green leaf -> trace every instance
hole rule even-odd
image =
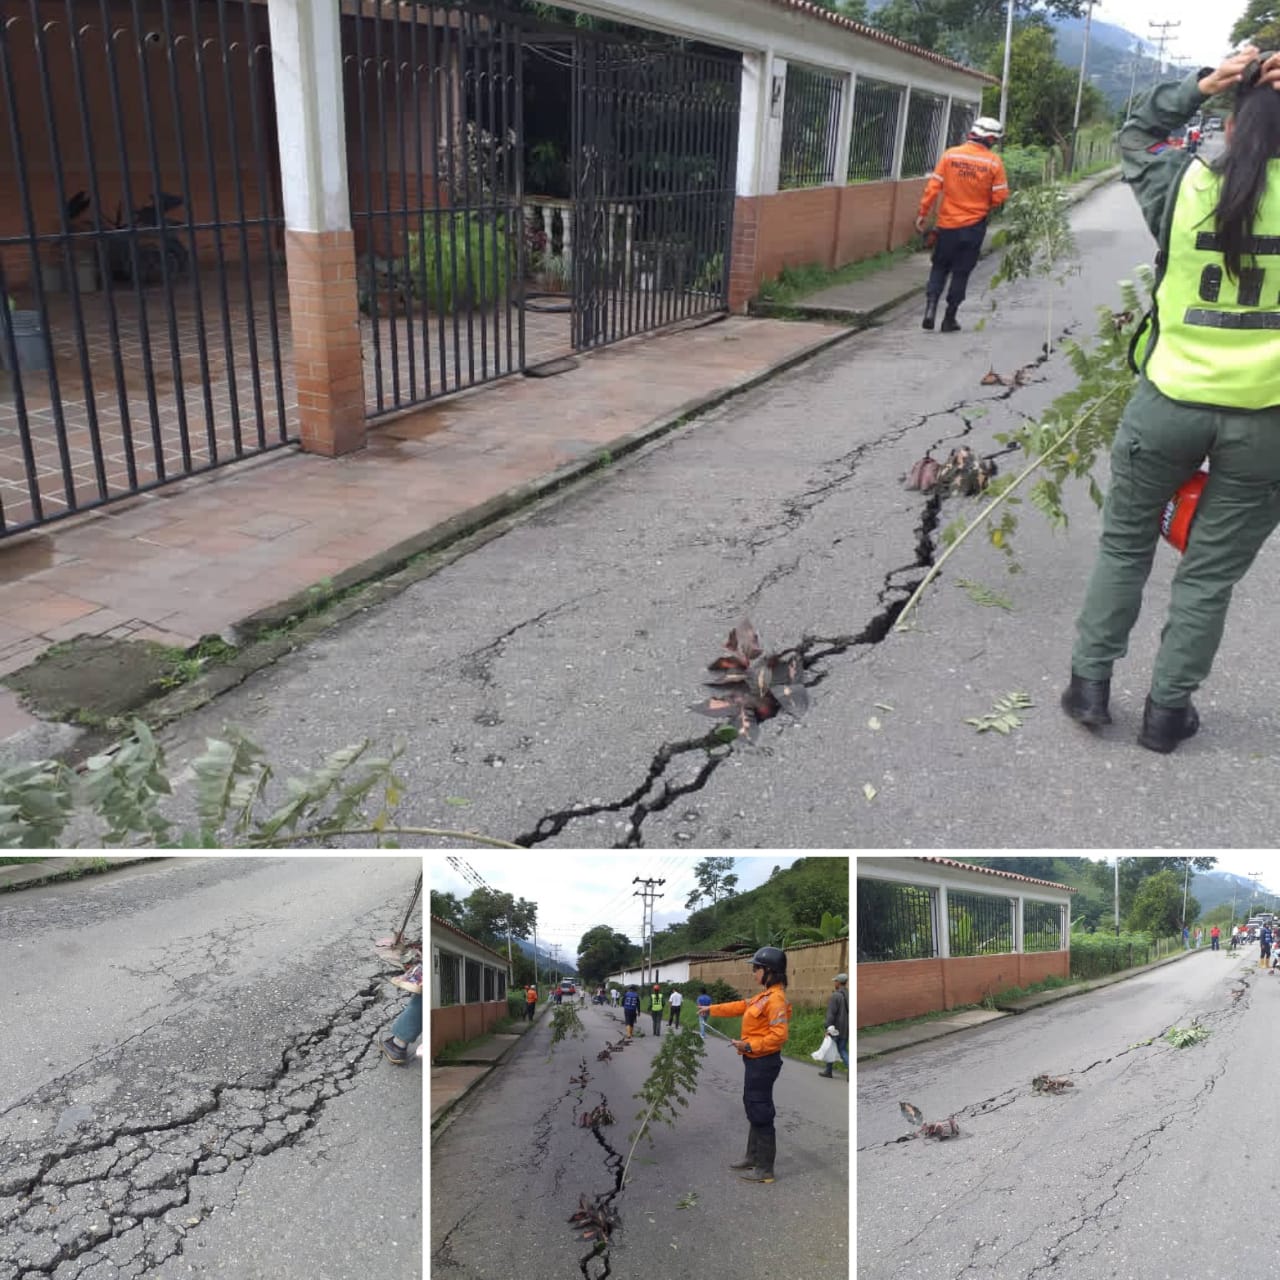
[[[1011,601],[1006,597],[978,583],[965,579],[957,579],[956,586],[964,590],[971,600],[980,606],[1001,608],[1007,611],[1013,611],[1014,607]]]

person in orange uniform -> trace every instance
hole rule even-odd
[[[938,303],[950,278],[941,330],[947,332],[960,330],[955,314],[966,296],[968,279],[977,262],[991,211],[1008,199],[1009,187],[1002,159],[991,150],[1002,134],[1002,125],[992,117],[981,117],[973,123],[965,143],[945,150],[934,172],[928,176],[914,226],[923,234],[931,211],[937,201],[936,238],[926,293],[926,305],[922,328],[933,330]]]
[[[788,1039],[791,1007],[786,998],[786,954],[777,948],[765,946],[759,949],[752,958],[752,972],[762,991],[751,999],[711,1005],[706,1012],[709,1017],[742,1017],[742,1038],[731,1042],[744,1060],[744,1106],[750,1126],[746,1155],[742,1160],[730,1165],[744,1180],[762,1183],[774,1183],[774,1161],[776,1152],[775,1109],[771,1093],[782,1066],[781,1049]]]

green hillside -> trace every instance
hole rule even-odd
[[[688,952],[719,950],[735,946],[777,945],[799,927],[818,929],[825,912],[848,921],[850,866],[848,857],[829,858],[811,857],[798,860],[788,869],[775,869],[769,880],[759,887],[720,901],[716,907],[706,907],[691,913],[685,921],[654,933],[654,955],[658,960]]]

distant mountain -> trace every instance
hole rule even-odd
[[[1113,110],[1123,109],[1131,92],[1136,95],[1147,89],[1159,79],[1176,77],[1196,67],[1175,59],[1166,61],[1161,68],[1156,59],[1157,45],[1125,29],[1095,18],[1091,24],[1086,72],[1091,83],[1102,92]],[[1078,72],[1084,43],[1085,19],[1065,18],[1054,21],[1058,61]]]
[[[559,961],[560,975],[577,978],[576,957],[567,958],[562,955]],[[526,957],[533,958],[535,953],[533,944],[525,940],[512,938],[513,946],[518,947]],[[540,946],[537,950],[537,963],[543,970],[551,967],[553,962],[551,955]]]
[[[1200,904],[1202,913],[1224,904],[1231,905],[1234,897],[1238,916],[1246,910],[1254,894],[1253,882],[1249,878],[1224,871],[1215,870],[1205,873],[1196,872],[1192,875],[1190,891]],[[1257,892],[1257,905],[1261,910],[1263,899],[1272,899],[1276,896],[1274,892],[1260,883]]]

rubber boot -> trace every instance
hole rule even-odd
[[[941,326],[941,332],[952,332],[959,331],[960,327],[957,321],[957,307],[948,305],[945,311]]]
[[[757,1136],[756,1157],[756,1166],[751,1172],[738,1174],[743,1180],[760,1183],[771,1183],[775,1181],[773,1166],[776,1152],[776,1133],[761,1133]]]
[[[752,1125],[749,1134],[746,1153],[742,1160],[731,1164],[729,1168],[735,1170],[750,1170],[756,1167],[757,1141],[757,1131]]]
[[[926,306],[922,323],[923,330],[933,330],[935,326],[935,321],[938,304],[938,299],[933,297],[926,297]]]
[[[1167,708],[1154,703],[1148,695],[1145,705],[1142,727],[1137,742],[1150,750],[1164,754],[1172,752],[1180,742],[1193,736],[1201,725],[1197,709],[1191,704],[1176,708]]]
[[[1061,697],[1061,705],[1066,714],[1077,722],[1089,728],[1112,724],[1112,719],[1109,710],[1109,680],[1090,680],[1073,674],[1069,685]]]

